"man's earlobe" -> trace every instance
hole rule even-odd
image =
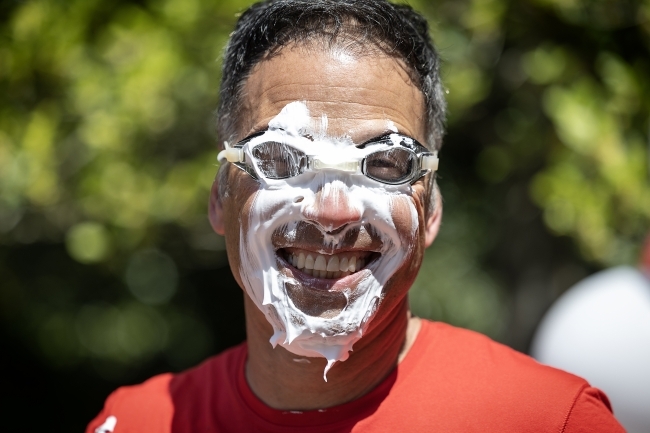
[[[425,247],[429,247],[433,242],[437,236],[441,224],[442,214],[442,201],[440,192],[436,190],[435,195],[435,203],[433,211],[428,216],[425,222]]]
[[[209,214],[208,214],[211,225],[214,231],[218,234],[223,236],[225,234],[225,230],[222,199],[221,199],[219,191],[219,175],[214,180],[211,190],[209,202]]]

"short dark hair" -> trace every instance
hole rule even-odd
[[[431,41],[426,20],[409,6],[392,4],[385,0],[269,0],[254,4],[240,16],[225,51],[223,63],[219,105],[217,111],[217,132],[221,140],[234,140],[240,113],[242,88],[254,66],[266,56],[276,53],[283,47],[292,43],[303,43],[321,39],[335,43],[341,40],[375,47],[389,55],[397,57],[405,62],[415,85],[419,87],[424,96],[428,146],[437,149],[441,147],[444,130],[446,106],[439,70],[440,61]]]

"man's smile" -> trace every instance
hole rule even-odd
[[[300,221],[292,233],[284,226],[274,231],[273,240],[277,262],[282,274],[291,277],[305,289],[314,289],[318,291],[340,291],[353,289],[372,272],[371,266],[380,260],[382,251],[385,246],[379,233],[368,223],[345,228],[334,235],[324,232],[313,223]],[[336,236],[337,242],[328,242],[330,236]]]
[[[330,279],[338,279],[358,272],[371,262],[378,258],[380,254],[367,251],[343,251],[339,253],[329,254],[323,254],[303,249],[295,248],[284,248],[277,251],[292,267],[314,277]]]
[[[311,250],[293,247],[287,247],[276,250],[276,261],[281,274],[290,278],[283,283],[284,290],[297,308],[304,313],[310,316],[324,318],[332,318],[336,316],[348,306],[349,301],[359,296],[357,289],[362,282],[372,274],[373,270],[368,268],[381,259],[381,253],[363,250],[342,251],[330,253],[318,252]]]

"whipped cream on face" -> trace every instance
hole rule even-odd
[[[381,303],[384,285],[409,255],[418,226],[418,215],[411,198],[410,184],[395,186],[382,184],[359,174],[326,169],[306,172],[298,176],[281,180],[259,179],[261,186],[254,197],[249,220],[242,223],[240,234],[241,277],[247,293],[275,330],[270,342],[274,347],[278,344],[296,355],[310,357],[323,357],[328,359],[323,378],[335,362],[346,360],[355,342],[361,338]],[[305,313],[296,306],[287,292],[287,285],[302,285],[296,279],[281,272],[276,251],[272,241],[273,233],[280,230],[289,246],[297,237],[298,224],[305,222],[318,227],[323,236],[322,250],[336,251],[336,247],[350,230],[364,231],[372,227],[371,237],[381,239],[380,256],[357,272],[361,274],[355,287],[346,288],[341,292],[346,298],[346,306],[333,317],[316,317]],[[249,155],[255,144],[268,141],[286,142],[310,155],[316,154],[322,159],[334,156],[338,160],[363,156],[378,149],[359,149],[347,138],[327,137],[327,116],[312,120],[305,102],[291,102],[270,122],[264,134],[253,139],[245,150]],[[318,207],[317,200],[336,194],[345,194],[347,204],[360,215],[359,221],[350,222],[340,231],[333,231],[334,227],[320,227],[304,217]],[[411,215],[410,233],[401,233],[411,238],[405,239],[399,235],[392,216],[395,207],[408,210]]]
[[[394,123],[394,122],[390,121],[387,121],[387,130],[389,130],[395,133],[398,133],[398,130]]]

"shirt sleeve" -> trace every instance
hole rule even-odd
[[[107,433],[114,432],[117,422],[117,418],[112,414],[113,410],[113,401],[117,392],[113,392],[107,399],[103,408],[100,412],[88,425],[86,429],[86,433],[96,433],[94,432]]]
[[[87,426],[86,433],[170,433],[173,414],[173,404],[169,395],[169,380],[172,375],[162,375],[153,378],[146,382],[139,385],[119,388],[108,397],[102,410]]]
[[[625,433],[625,430],[613,415],[610,403],[606,395],[601,391],[592,387],[585,387],[576,399],[572,409],[567,418],[563,432],[564,433]]]

